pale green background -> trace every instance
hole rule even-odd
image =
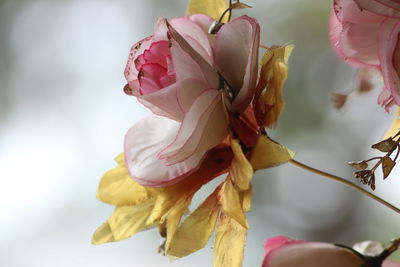
[[[93,266],[97,267],[144,266],[211,266],[211,243],[203,250],[173,263],[155,252],[162,241],[156,230],[141,233],[123,242],[96,246],[90,244],[91,234],[111,213],[114,208],[96,200],[95,196],[98,182],[104,171],[114,166],[113,157],[121,152],[124,133],[136,121],[149,112],[135,100],[123,94],[124,79],[123,72],[130,46],[138,40],[152,33],[153,22],[162,15],[169,18],[184,15],[186,1],[182,0],[112,0],[43,0],[29,1],[1,0],[0,6],[0,267]],[[265,45],[295,43],[296,47],[290,60],[290,72],[285,91],[287,106],[276,131],[271,133],[274,137],[297,152],[297,159],[351,179],[351,169],[345,165],[347,161],[363,159],[375,154],[367,147],[379,140],[394,114],[387,115],[375,102],[381,84],[370,94],[355,98],[342,112],[334,111],[329,99],[331,91],[344,91],[350,88],[355,71],[337,60],[328,46],[327,23],[332,0],[248,0],[256,7],[246,11],[248,15],[256,17],[262,26],[261,39]],[[372,239],[386,241],[399,235],[400,216],[354,191],[291,166],[284,166],[271,170],[257,172],[254,181],[254,209],[248,216],[251,227],[246,248],[244,266],[261,266],[264,239],[281,234],[295,238],[351,244],[357,240]],[[384,182],[378,179],[376,193],[400,207],[398,192],[400,183],[398,171]],[[205,194],[212,190],[209,186],[195,200],[195,204],[199,203]]]

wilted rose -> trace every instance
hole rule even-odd
[[[130,176],[143,185],[152,186],[165,186],[178,181],[197,169],[208,151],[223,141],[228,133],[228,124],[221,95],[221,87],[229,85],[231,96],[228,108],[233,112],[240,114],[246,109],[253,97],[257,77],[259,36],[259,26],[255,19],[245,16],[237,18],[223,25],[215,36],[207,33],[214,20],[206,15],[199,14],[170,20],[159,19],[155,25],[154,34],[135,44],[132,48],[125,71],[125,76],[128,82],[125,91],[134,96],[154,113],[135,124],[127,133],[125,139],[125,159]]]
[[[330,23],[330,38],[332,46],[337,55],[349,64],[359,68],[374,69],[380,71],[383,77],[384,84],[384,88],[378,99],[378,103],[384,106],[388,109],[393,104],[400,105],[400,47],[399,43],[400,23],[400,2],[397,0],[334,0],[334,11],[331,16]]]

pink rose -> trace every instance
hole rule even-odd
[[[331,16],[330,23],[330,39],[332,47],[338,56],[349,64],[357,68],[375,69],[381,72],[385,86],[377,102],[388,109],[392,104],[400,105],[400,47],[399,43],[400,23],[400,19],[391,17],[400,13],[396,8],[400,7],[400,2],[392,0],[334,0],[334,11]]]
[[[299,240],[295,240],[282,236],[278,236],[266,240],[265,247],[265,256],[262,267],[323,267],[349,267],[372,266],[379,266],[384,261],[382,265],[384,267],[400,267],[400,264],[392,261],[382,259],[378,259],[381,251],[378,252],[375,258],[367,253],[363,254],[359,251],[339,245],[319,242],[310,242]],[[367,265],[366,263],[372,264],[372,261],[376,265]]]
[[[124,149],[127,168],[132,178],[143,185],[152,186],[167,186],[186,177],[198,168],[208,151],[223,141],[228,135],[228,125],[221,96],[221,86],[229,85],[234,97],[227,107],[233,112],[241,113],[246,109],[253,97],[257,77],[259,36],[259,26],[255,19],[245,16],[240,17],[222,26],[215,36],[207,33],[214,20],[206,15],[198,14],[192,16],[170,19],[172,20],[160,19],[155,24],[154,34],[133,45],[125,71],[125,76],[128,83],[125,89],[154,113],[135,124],[126,134]]]

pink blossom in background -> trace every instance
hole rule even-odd
[[[128,83],[124,90],[134,96],[154,113],[137,123],[126,133],[124,149],[126,163],[131,177],[141,184],[148,186],[165,186],[175,183],[189,175],[199,167],[208,150],[221,143],[228,135],[228,126],[220,91],[221,83],[220,74],[231,87],[234,99],[226,106],[234,112],[242,113],[250,103],[253,97],[257,78],[259,35],[259,25],[255,19],[245,16],[237,18],[222,26],[216,35],[207,34],[213,19],[205,15],[197,14],[192,16],[170,19],[159,19],[156,23],[153,35],[144,39],[132,46],[125,72],[125,76]]]
[[[363,256],[359,253],[354,252],[354,250],[333,244],[318,242],[309,242],[301,240],[295,240],[282,236],[278,236],[267,239],[265,243],[265,255],[262,267],[322,267],[360,267],[365,263]],[[384,267],[400,267],[400,263],[388,260],[385,260],[382,265]]]
[[[387,109],[393,105],[400,105],[400,47],[399,43],[400,23],[400,2],[392,0],[334,0],[334,9],[330,20],[330,38],[331,44],[336,54],[343,60],[354,67],[375,70],[379,71],[383,77],[384,87],[378,99],[378,103]]]

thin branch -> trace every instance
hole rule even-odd
[[[341,183],[361,193],[362,193],[375,200],[392,210],[400,214],[400,209],[389,203],[379,197],[360,187],[345,179],[329,173],[319,170],[292,159],[290,162],[298,167],[299,167],[311,172],[327,178]]]

